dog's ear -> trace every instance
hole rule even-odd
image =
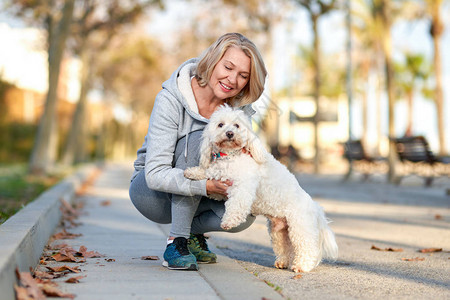
[[[250,133],[249,141],[248,141],[246,149],[249,151],[253,158],[258,164],[262,164],[266,162],[268,157],[267,152],[264,146],[260,140],[254,133]]]
[[[205,132],[204,132],[202,137],[202,141],[200,149],[200,161],[199,165],[204,169],[208,168],[211,162],[211,158],[212,148],[211,141]]]

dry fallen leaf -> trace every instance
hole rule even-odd
[[[77,258],[70,252],[69,251],[65,251],[65,249],[61,249],[60,252],[54,255],[52,255],[52,257],[55,261],[62,262],[75,262],[77,263],[84,262],[87,260],[83,257]]]
[[[294,276],[293,275],[293,279],[298,279],[302,278],[302,274],[298,274]]]
[[[115,262],[115,259],[109,258],[110,259],[105,259],[105,261],[110,262]]]
[[[64,229],[62,231],[53,235],[53,238],[58,240],[59,239],[73,239],[82,235],[83,234],[75,234],[68,232]]]
[[[397,252],[401,252],[404,250],[401,248],[390,248],[392,247],[381,249],[383,248],[380,248],[374,245],[372,245],[371,249],[373,250],[382,251]]]
[[[105,200],[100,203],[102,207],[103,206],[107,206],[111,205],[111,201],[109,200]]]
[[[443,219],[442,215],[438,214],[436,214],[435,217],[436,220],[442,220]]]
[[[22,298],[20,299],[24,299],[45,300],[45,296],[39,288],[36,282],[33,278],[29,272],[19,272],[17,268],[16,271],[16,275],[19,280],[21,287],[22,287],[26,290],[26,294],[19,286],[18,289],[21,297],[25,297],[25,293],[27,298]]]
[[[64,266],[52,267],[47,266],[46,268],[53,272],[60,272],[69,271],[75,273],[77,273],[82,272],[80,271],[78,266],[72,267],[66,265],[62,265]]]
[[[83,278],[87,276],[75,276],[77,277],[72,277],[66,280],[65,282],[68,283],[79,283],[79,281],[82,277]]]
[[[77,256],[81,256],[87,258],[96,258],[103,257],[106,255],[103,255],[95,251],[87,251],[87,248],[85,246],[81,246],[79,250],[76,254]]]
[[[57,288],[56,286],[48,284],[44,284],[40,285],[40,287],[45,294],[47,296],[51,297],[70,298],[72,299],[76,297],[75,296],[74,294],[70,294],[64,293]]]
[[[60,199],[61,205],[60,209],[63,214],[63,217],[78,217],[79,215],[79,211],[72,207],[73,206],[63,199]]]
[[[441,248],[426,248],[424,249],[420,249],[419,252],[424,253],[442,252],[443,249]]]
[[[16,300],[34,300],[34,298],[31,298],[33,297],[29,295],[27,288],[15,285],[14,284],[14,288],[16,293]]]
[[[35,278],[44,279],[52,279],[56,277],[54,275],[47,272],[39,271],[35,271],[34,274]]]
[[[159,260],[159,257],[157,256],[143,256],[142,255],[141,260]]]
[[[423,261],[426,259],[424,258],[417,257],[413,258],[402,258],[402,261]]]

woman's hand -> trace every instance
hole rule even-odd
[[[227,196],[227,191],[228,187],[232,185],[232,182],[229,180],[224,181],[212,180],[208,179],[210,180],[207,180],[206,185],[207,194],[218,194],[222,195]]]

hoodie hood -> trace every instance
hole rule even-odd
[[[180,65],[178,69],[174,72],[168,80],[163,83],[162,87],[170,93],[176,100],[180,102],[188,114],[193,118],[200,121],[208,123],[210,121],[199,114],[198,108],[191,86],[191,82],[192,78],[195,74],[195,70],[199,59],[197,58],[192,58]]]

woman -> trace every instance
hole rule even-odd
[[[134,164],[135,170],[131,180],[130,197],[136,208],[146,217],[154,222],[167,224],[172,222],[165,252],[163,265],[171,269],[198,270],[197,263],[216,263],[216,255],[209,250],[203,233],[214,231],[223,231],[220,224],[224,211],[224,203],[207,198],[210,193],[226,195],[227,189],[232,183],[213,180],[192,181],[183,177],[183,172],[186,168],[198,165],[200,155],[199,150],[201,134],[210,117],[217,108],[225,103],[240,108],[250,117],[255,112],[251,107],[251,103],[257,100],[262,93],[267,72],[260,54],[252,42],[239,33],[229,33],[222,36],[204,52],[200,58],[191,59],[182,64],[163,85],[162,89],[156,98],[144,144],[137,152],[137,158]],[[228,231],[237,232],[246,229],[253,223],[254,217],[250,215],[245,223]]]

